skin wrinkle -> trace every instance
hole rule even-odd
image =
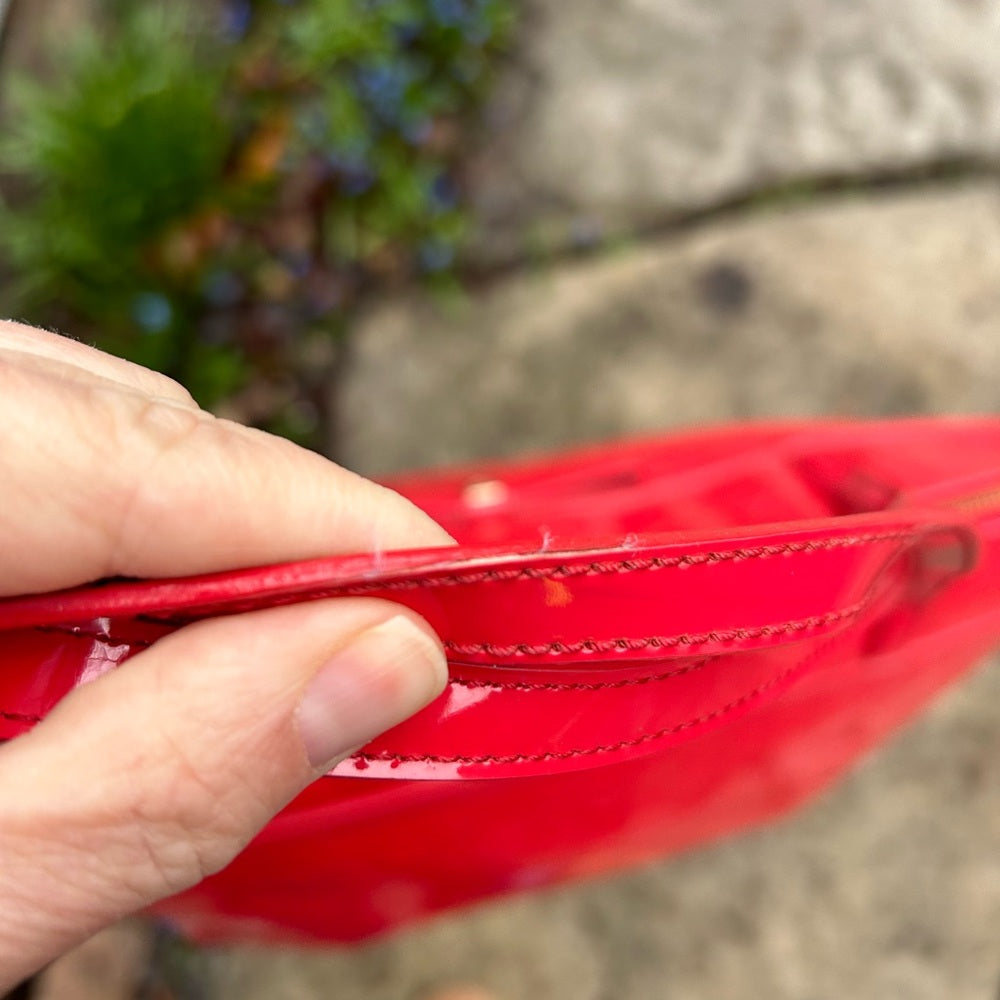
[[[125,912],[138,906],[150,894],[150,886],[177,886],[179,890],[192,886],[223,866],[225,861],[214,867],[192,839],[190,829],[184,824],[179,824],[176,832],[164,828],[161,820],[151,821],[140,801],[136,801],[134,810],[126,814],[128,823],[139,833],[139,860],[122,870],[135,877],[140,873],[147,877],[131,887],[134,898],[133,903],[122,908]],[[243,845],[238,843],[219,845],[223,853],[230,850],[234,853]]]
[[[178,878],[165,879],[159,884],[189,886],[221,868],[246,842],[245,830],[248,817],[258,816],[262,824],[284,801],[268,801],[262,787],[254,783],[240,768],[223,765],[209,773],[204,763],[192,759],[186,741],[162,727],[158,735],[164,747],[158,759],[171,762],[159,784],[162,794],[152,799],[142,792],[143,781],[136,782],[140,794],[129,798],[129,816],[150,835],[146,844],[159,869],[167,869],[159,860],[177,846],[189,847],[195,866],[194,874],[182,867],[178,870],[185,873]],[[308,774],[303,752],[301,763],[303,778]],[[145,772],[157,776],[157,769],[144,768]],[[184,809],[178,812],[177,803],[183,803]]]
[[[167,731],[158,725],[155,738],[159,741],[130,759],[120,759],[108,782],[86,788],[73,802],[64,802],[49,820],[50,829],[60,831],[70,828],[77,833],[72,844],[53,836],[52,841],[61,855],[58,859],[58,871],[80,874],[94,870],[94,858],[100,853],[104,866],[114,857],[121,877],[115,882],[115,897],[105,896],[118,912],[127,912],[142,904],[154,885],[191,884],[190,879],[200,877],[201,863],[192,834],[203,806],[195,810],[187,803],[192,818],[182,823],[169,810],[187,799],[190,787],[201,788],[207,797],[214,794],[185,753],[173,757],[177,750]],[[166,865],[166,851],[156,849],[156,842],[192,855],[195,865]],[[180,881],[159,881],[159,876],[169,874]],[[84,879],[80,886],[89,897],[91,888]],[[130,886],[130,891],[123,896],[117,891]],[[157,797],[150,799],[149,789],[156,789]],[[220,832],[214,826],[207,835]]]
[[[169,459],[171,453],[182,448],[196,435],[203,425],[202,417],[193,414],[185,419],[182,415],[190,411],[177,410],[171,415],[179,418],[176,425],[172,427],[159,423],[161,412],[157,401],[149,400],[141,406],[135,420],[125,421],[124,434],[138,435],[154,445],[146,468],[138,475],[130,475],[131,488],[125,488],[125,496],[118,514],[111,518],[105,517],[103,527],[108,534],[105,549],[109,562],[101,576],[110,577],[129,574],[127,567],[135,563],[133,553],[142,548],[148,528],[148,516],[145,524],[141,518],[135,528],[137,511],[147,511],[151,505],[148,499],[149,489],[159,489],[159,481],[154,474],[156,468]],[[127,454],[137,449],[125,448]]]
[[[42,901],[57,918],[71,899],[92,900],[94,859],[99,853],[105,866],[112,857],[119,873],[113,897],[106,894],[102,901],[122,914],[142,905],[157,885],[187,886],[220,867],[247,839],[239,833],[241,825],[245,828],[247,810],[227,809],[234,822],[221,824],[217,790],[206,782],[182,746],[174,745],[169,731],[163,730],[154,756],[161,766],[151,769],[142,757],[123,768],[130,778],[146,774],[145,781],[128,782],[131,788],[122,788],[120,769],[113,788],[92,789],[82,813],[78,803],[59,803],[44,827],[54,833],[47,839],[51,849],[30,829],[12,843],[9,828],[0,839],[0,854],[8,863],[19,855],[36,869],[43,854],[46,877],[53,885],[33,906]],[[184,817],[173,817],[162,807],[187,797],[192,781],[202,792],[195,807],[190,802]],[[184,773],[176,773],[157,808],[150,811],[149,788],[164,792],[161,771],[166,775],[181,761]],[[73,843],[67,843],[62,832],[69,826],[76,832]],[[10,901],[11,880],[4,877],[6,899]],[[260,816],[268,815],[268,805],[259,802]],[[231,801],[235,796],[231,789],[222,799]],[[137,835],[122,840],[122,831]],[[16,817],[6,816],[5,828]],[[83,905],[79,912],[87,913],[91,906]],[[14,871],[22,868],[24,862],[13,865]]]
[[[140,778],[126,789],[129,815],[143,828],[162,832],[161,841],[168,846],[178,837],[192,846],[197,862],[197,881],[223,864],[204,854],[196,842],[207,843],[214,852],[229,856],[244,845],[240,825],[252,811],[265,819],[276,808],[238,767],[232,767],[232,756],[239,748],[213,741],[214,761],[207,770],[205,760],[200,764],[191,758],[188,747],[198,732],[177,732],[163,724],[163,717],[156,717],[156,744],[124,769],[127,776]],[[269,743],[287,744],[276,731],[288,726],[288,720],[258,714],[251,726],[242,725],[239,734],[244,754],[247,746],[265,746]],[[162,668],[169,661],[160,659],[154,672],[149,699],[155,702],[175,700],[168,671]],[[229,719],[198,719],[192,728],[232,735],[234,725]],[[230,823],[221,822],[220,802],[240,802],[241,808],[228,808]],[[149,802],[148,787],[150,781],[166,793]],[[168,719],[186,719],[182,706],[167,715]],[[234,711],[231,704],[224,714],[242,718],[249,713]],[[287,690],[287,702],[294,702],[297,691],[290,684]],[[198,698],[199,707],[212,706],[210,697]],[[304,750],[300,762],[303,774],[308,773]],[[177,814],[176,802],[185,802],[185,812]],[[215,680],[227,687],[225,674]],[[286,700],[278,693],[278,704]],[[185,877],[184,885],[194,884]],[[252,731],[259,726],[260,736]]]
[[[127,875],[137,871],[135,851],[122,850],[122,845],[108,842],[111,816],[87,816],[88,822],[71,808],[63,808],[47,815],[48,823],[44,826],[32,822],[33,816],[22,816],[20,834],[8,830],[9,821],[6,816],[0,844],[4,861],[2,909],[17,903],[18,913],[12,926],[28,931],[34,925],[68,928],[110,905],[119,914],[135,908],[136,902],[111,897],[111,886],[100,875],[100,866],[114,859],[122,875],[113,886],[116,896]],[[65,834],[68,823],[75,834],[73,842],[67,845]],[[32,877],[26,886],[20,874],[29,871]],[[0,917],[0,926],[11,926]]]
[[[47,567],[40,564],[48,547],[66,554],[62,557],[67,570],[73,566],[73,576],[64,581],[68,584],[104,575],[101,565],[89,573],[82,567],[99,559],[105,548],[104,525],[115,509],[112,495],[95,497],[88,502],[86,491],[65,490],[63,483],[76,477],[75,470],[67,465],[63,457],[64,447],[44,440],[29,458],[44,474],[33,477],[37,489],[30,491],[32,479],[14,481],[13,489],[20,487],[22,502],[18,505],[16,495],[8,494],[9,502],[5,505],[9,527],[5,535],[13,544],[7,546],[15,574],[2,586],[2,592],[24,592],[27,588],[18,584],[18,578],[41,576],[41,586],[30,589],[53,589],[45,578],[48,574]],[[31,512],[30,533],[18,528],[18,506]],[[78,413],[85,409],[71,399],[67,408],[67,420],[75,425],[78,421]],[[26,562],[13,547],[19,535],[24,539],[31,562]],[[69,561],[69,524],[78,526],[71,539],[75,543],[76,560]],[[41,532],[50,524],[56,524],[56,532],[45,537]],[[101,493],[99,486],[92,482],[91,491]],[[23,465],[23,460],[15,453],[14,463]],[[22,433],[29,436],[32,430],[25,428]],[[0,567],[5,559],[0,552]],[[58,511],[65,511],[60,520]]]
[[[94,410],[87,397],[80,399],[81,392],[89,394],[90,390],[85,383],[74,380],[64,386],[44,373],[35,374],[0,359],[0,374],[4,383],[0,398],[0,409],[10,436],[5,449],[13,452],[8,461],[15,468],[23,468],[26,462],[42,474],[17,476],[11,483],[5,510],[11,526],[5,534],[13,544],[24,531],[18,522],[20,509],[32,511],[31,528],[51,523],[54,511],[69,505],[71,520],[79,524],[88,522],[105,505],[96,504],[89,507],[78,502],[80,493],[59,488],[65,477],[73,478],[73,470],[67,467],[62,455],[65,441],[52,436],[39,436],[30,419],[33,399],[38,395],[37,382],[55,390],[50,396],[59,406],[57,413],[62,413],[74,436],[86,415]],[[84,549],[93,532],[77,532],[77,545]],[[104,440],[103,428],[99,427],[88,443],[93,447]],[[32,441],[32,448],[27,453],[22,444],[27,441]],[[15,491],[19,488],[24,498],[19,505]],[[22,561],[15,552],[13,558],[16,567]]]

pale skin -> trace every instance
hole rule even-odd
[[[126,666],[74,691],[32,732],[0,747],[0,994],[103,926],[194,883],[225,865],[277,810],[336,761],[427,703],[442,690],[447,670],[440,644],[425,621],[393,604],[371,599],[341,598],[215,619],[181,629],[130,660]],[[0,596],[42,593],[112,576],[167,577],[350,552],[448,545],[448,534],[401,497],[289,443],[201,412],[183,388],[168,379],[59,336],[0,321]]]

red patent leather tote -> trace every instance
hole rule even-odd
[[[40,720],[67,691],[194,619],[327,596],[365,594],[398,601],[426,617],[444,640],[450,664],[450,685],[430,707],[362,749],[286,808],[229,868],[158,908],[200,940],[355,940],[474,899],[615,869],[694,845],[775,816],[820,789],[1000,641],[1000,418],[869,423],[805,422],[726,427],[516,462],[502,462],[398,479],[391,484],[442,523],[460,543],[453,549],[364,554],[170,581],[114,581],[69,592],[0,602],[0,737],[14,738]]]

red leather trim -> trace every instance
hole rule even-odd
[[[713,710],[661,729],[615,743],[534,754],[530,753],[499,755],[411,755],[360,751],[352,756],[351,761],[355,766],[387,763],[391,765],[410,764],[509,765],[514,764],[559,762],[619,753],[624,750],[645,746],[719,720],[739,710],[800,672],[828,648],[829,643],[812,652],[798,663],[778,673],[753,689]]]

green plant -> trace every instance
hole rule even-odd
[[[357,305],[374,290],[417,276],[446,281],[466,227],[461,201],[461,142],[510,29],[510,0],[228,0],[206,10],[186,3],[136,4],[105,0],[104,18],[91,34],[63,46],[52,81],[16,80],[11,94],[14,110],[0,145],[0,170],[6,179],[0,217],[0,263],[11,273],[0,311],[59,328],[178,378],[209,407],[234,399],[250,421],[321,445],[327,382],[336,342]]]

